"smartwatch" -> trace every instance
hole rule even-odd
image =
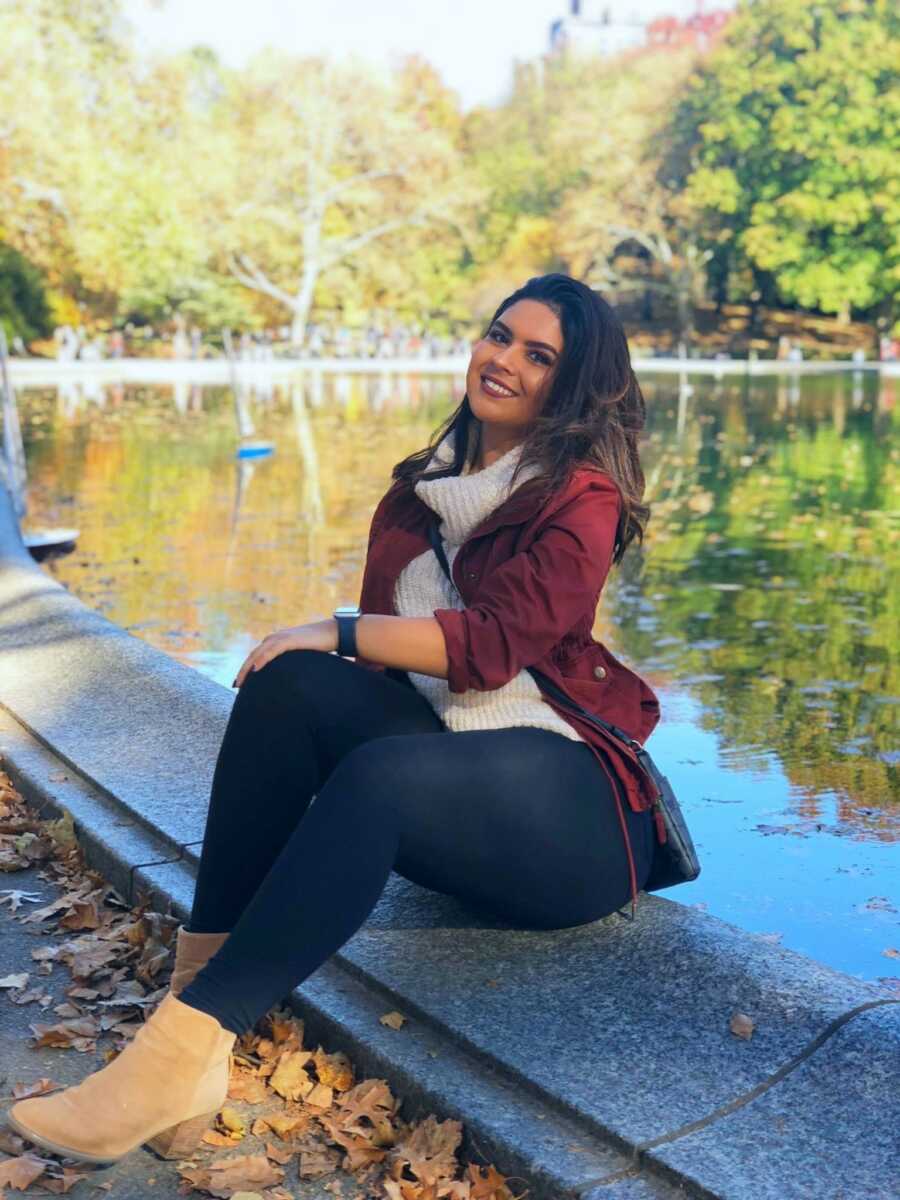
[[[362,614],[362,610],[356,605],[343,605],[337,607],[332,614],[338,625],[338,641],[337,654],[342,657],[357,657],[356,634],[355,636],[356,621]]]

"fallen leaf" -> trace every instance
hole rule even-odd
[[[445,1179],[451,1179],[455,1176],[458,1165],[455,1153],[462,1139],[462,1122],[451,1119],[441,1122],[431,1115],[416,1126],[391,1152],[391,1162],[404,1164],[422,1185],[433,1186]]]
[[[96,900],[86,901],[80,900],[73,905],[72,912],[66,914],[58,923],[60,928],[73,931],[100,928],[101,920]]]
[[[273,1112],[258,1117],[254,1123],[251,1130],[254,1136],[265,1137],[270,1131],[280,1138],[286,1140],[293,1134],[305,1131],[309,1125],[309,1117],[305,1114],[290,1114],[283,1112]]]
[[[180,1168],[180,1175],[198,1190],[204,1190],[217,1197],[233,1197],[235,1192],[253,1190],[253,1186],[264,1187],[279,1183],[284,1179],[285,1173],[280,1167],[269,1162],[265,1155],[245,1155],[225,1159],[195,1168]]]
[[[301,1179],[308,1178],[316,1178],[334,1171],[340,1166],[340,1154],[332,1148],[324,1146],[301,1151],[298,1168],[298,1174]]]
[[[245,1102],[251,1104],[265,1103],[268,1095],[268,1090],[265,1082],[253,1075],[238,1071],[233,1071],[229,1083],[228,1098]]]
[[[304,1099],[306,1104],[316,1107],[327,1109],[331,1107],[333,1100],[333,1089],[318,1082]]]
[[[65,1021],[50,1025],[39,1023],[29,1023],[35,1038],[34,1049],[46,1046],[66,1048],[72,1047],[83,1050],[95,1048],[95,1038],[99,1032],[96,1022],[88,1016],[82,1019]]]
[[[204,1132],[201,1139],[203,1143],[218,1148],[229,1147],[233,1147],[238,1139],[233,1138],[227,1134],[214,1129],[211,1129]]]
[[[77,838],[71,813],[63,808],[63,816],[57,820],[41,822],[46,833],[58,847],[62,849],[77,845]]]
[[[16,1190],[24,1191],[45,1172],[48,1163],[27,1153],[0,1163],[0,1187],[11,1187]]]
[[[38,893],[32,893],[16,889],[4,889],[0,896],[0,904],[9,904],[10,912],[16,912],[23,902],[38,903],[42,898]]]
[[[754,1032],[755,1026],[751,1017],[744,1013],[735,1010],[731,1017],[729,1027],[731,1032],[736,1036],[748,1041]]]
[[[225,1106],[218,1113],[216,1119],[216,1127],[219,1131],[227,1134],[233,1138],[243,1138],[247,1131],[246,1122],[236,1110],[229,1106]]]
[[[60,1174],[55,1174],[57,1168],[55,1162],[40,1180],[40,1188],[54,1194],[67,1193],[79,1181],[90,1178],[92,1173],[80,1167],[70,1166],[63,1166]]]
[[[29,976],[29,972],[24,972],[17,974],[11,974],[4,977],[0,978],[0,988],[21,988],[26,986]]]
[[[314,1055],[314,1062],[317,1076],[320,1083],[333,1088],[338,1091],[345,1091],[353,1086],[353,1068],[347,1055],[341,1052],[328,1054],[318,1047]]]
[[[47,1077],[42,1077],[36,1083],[30,1084],[18,1083],[13,1086],[12,1093],[13,1098],[18,1100],[37,1095],[42,1095],[60,1088],[64,1085],[53,1082]]]
[[[392,1011],[382,1015],[379,1019],[380,1023],[396,1030],[400,1029],[407,1019],[404,1015],[396,1011]]]
[[[279,1062],[269,1081],[271,1089],[287,1100],[296,1100],[304,1098],[313,1090],[314,1085],[305,1068],[305,1063],[313,1056],[307,1051],[287,1053]]]
[[[24,1152],[26,1145],[25,1140],[16,1134],[8,1127],[0,1127],[0,1151],[12,1156],[18,1156]],[[14,1089],[13,1098],[17,1098]]]

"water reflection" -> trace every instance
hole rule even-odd
[[[893,964],[881,951],[899,942],[896,885],[887,867],[898,837],[898,658],[897,513],[899,509],[896,380],[850,371],[826,376],[648,376],[643,382],[650,418],[642,451],[653,514],[645,541],[612,574],[594,632],[649,679],[663,698],[663,720],[651,743],[686,804],[704,856],[704,873],[696,883],[671,894],[764,933],[783,932],[784,942],[868,977],[888,976]],[[50,568],[77,594],[134,632],[227,685],[250,646],[274,628],[319,617],[358,596],[370,517],[398,458],[424,445],[431,431],[463,395],[462,377],[332,374],[311,370],[282,383],[238,386],[237,411],[231,389],[199,386],[87,388],[80,384],[20,394],[34,524],[79,524],[83,535],[78,551]],[[268,460],[236,460],[236,446],[249,432],[277,446]]]

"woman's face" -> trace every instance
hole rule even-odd
[[[467,393],[473,414],[484,423],[498,426],[508,436],[523,436],[542,406],[563,348],[563,336],[559,319],[553,310],[541,302],[526,299],[518,301],[503,312],[474,346],[466,378]]]

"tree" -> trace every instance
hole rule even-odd
[[[680,163],[686,202],[705,223],[704,245],[722,257],[734,280],[743,272],[754,284],[771,280],[777,300],[839,314],[843,320],[883,305],[896,310],[900,281],[900,13],[893,0],[841,0],[811,3],[806,0],[758,0],[741,4],[723,40],[693,79],[672,120],[672,161]]]
[[[692,47],[678,53],[654,49],[610,62],[596,60],[563,62],[561,73],[567,99],[565,120],[557,122],[552,138],[551,158],[580,163],[579,174],[562,195],[557,220],[557,246],[572,272],[599,287],[619,291],[636,289],[661,293],[674,301],[680,335],[691,339],[694,305],[705,299],[709,251],[700,244],[693,214],[681,204],[677,182],[666,178],[661,168],[671,110],[697,57]]]
[[[344,67],[314,59],[296,60],[268,51],[255,59],[243,73],[233,75],[219,116],[233,133],[231,187],[208,198],[220,221],[218,240],[223,259],[242,285],[276,301],[291,315],[293,341],[302,342],[318,284],[355,261],[374,243],[402,230],[456,220],[462,199],[453,185],[458,162],[451,134],[413,105],[396,78],[385,80],[362,66]]]

